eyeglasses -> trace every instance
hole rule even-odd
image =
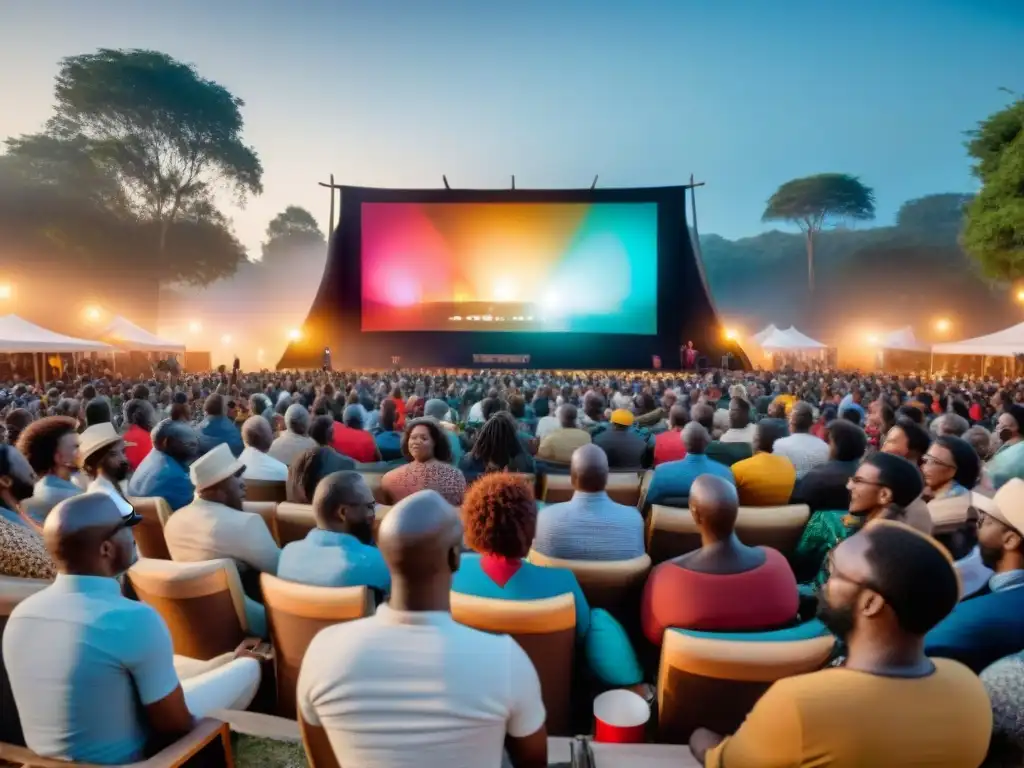
[[[883,483],[871,481],[856,475],[849,477],[847,485],[848,486],[864,485],[876,487],[888,487]]]
[[[827,577],[826,582],[834,578],[841,580],[854,585],[861,589],[867,589],[873,591],[891,605],[891,601],[886,596],[876,585],[869,581],[862,581],[851,577],[843,573],[836,568],[834,560],[834,550],[831,550],[826,558],[824,564]]]
[[[957,469],[956,465],[942,460],[930,454],[925,454],[922,458],[922,464],[932,464],[951,469]]]

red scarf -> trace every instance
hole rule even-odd
[[[520,568],[522,564],[521,559],[517,558],[507,558],[496,555],[481,555],[481,568],[486,575],[500,587],[504,588],[508,582]]]

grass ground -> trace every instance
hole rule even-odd
[[[236,768],[308,768],[303,747],[300,743],[273,740],[238,734],[233,738]]]

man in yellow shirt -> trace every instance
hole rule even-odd
[[[924,635],[952,610],[959,598],[960,586],[952,561],[934,540],[902,523],[880,520],[868,524],[863,531],[839,544],[830,556],[830,576],[821,593],[818,617],[848,646],[845,666],[779,680],[763,695],[734,736],[723,738],[705,729],[697,729],[690,739],[691,752],[707,768],[796,768],[800,766],[831,766],[835,768],[900,768],[908,766],[936,768],[977,768],[986,757],[992,729],[992,710],[982,682],[965,666],[952,660],[927,658],[924,653]]]
[[[732,467],[741,506],[776,506],[788,504],[792,495],[796,480],[796,470],[790,459],[772,453],[775,441],[788,436],[788,426],[784,420],[768,418],[757,423],[754,444],[754,456],[735,463]]]

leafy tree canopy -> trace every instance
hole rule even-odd
[[[847,174],[825,173],[797,179],[784,183],[769,199],[762,217],[762,221],[788,221],[796,223],[805,231],[818,232],[828,220],[872,220],[875,215],[875,199],[873,190],[865,185],[856,177]]]
[[[269,261],[300,249],[321,248],[325,245],[325,239],[316,220],[307,209],[297,206],[288,206],[285,210],[273,218],[269,223],[265,232],[266,238],[262,246],[263,261]]]
[[[896,221],[898,227],[911,228],[926,231],[933,229],[946,229],[953,227],[958,231],[964,219],[966,206],[972,201],[973,195],[954,193],[943,193],[930,195],[905,202],[897,212]]]

